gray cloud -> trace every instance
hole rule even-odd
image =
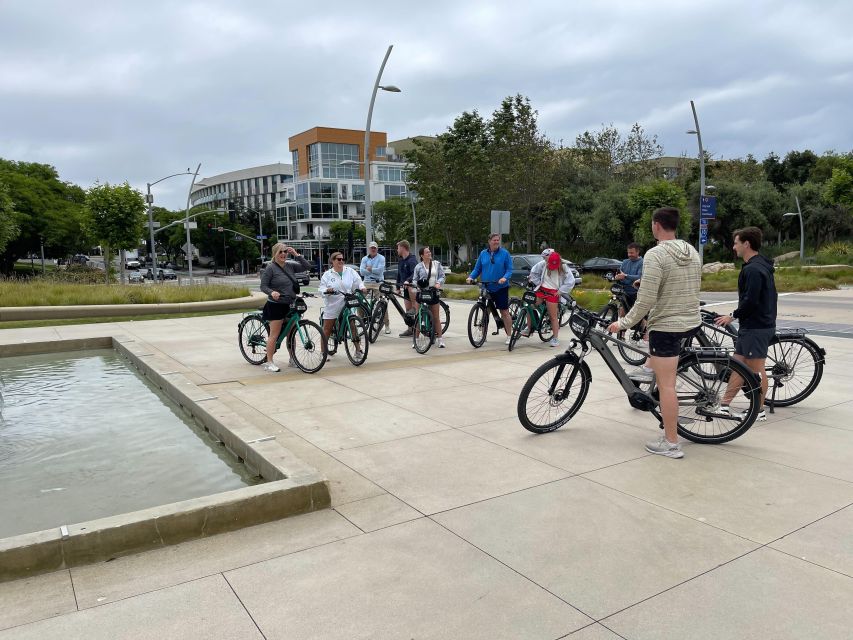
[[[62,177],[87,187],[95,181],[143,183],[201,162],[204,176],[276,161],[289,162],[288,136],[316,125],[363,128],[371,86],[387,43],[396,44],[383,78],[404,91],[378,97],[373,126],[393,138],[441,132],[464,110],[478,109],[487,116],[507,94],[527,94],[540,113],[540,125],[552,139],[571,143],[579,132],[612,122],[625,129],[636,120],[658,136],[668,155],[695,154],[695,139],[683,133],[693,125],[688,100],[695,99],[707,148],[719,158],[810,148],[817,152],[853,149],[852,47],[848,46],[853,7],[849,2],[738,2],[725,0],[659,5],[625,0],[605,3],[527,2],[446,2],[369,5],[331,0],[321,4],[259,1],[240,6],[230,2],[65,3],[6,0],[0,7],[0,157],[54,163]],[[176,208],[184,205],[186,185],[177,178],[157,186],[157,203]]]

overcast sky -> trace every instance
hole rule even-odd
[[[540,126],[553,141],[573,142],[576,134],[611,122],[624,131],[636,120],[658,137],[667,155],[696,154],[689,100],[696,101],[705,147],[716,157],[731,158],[809,148],[816,152],[853,150],[853,1],[695,0],[691,2],[463,1],[325,2],[165,2],[0,0],[0,157],[54,164],[63,178],[88,188],[95,181],[128,182],[144,190],[145,183],[201,163],[203,176],[290,159],[287,137],[316,125],[363,129],[372,86],[387,45],[395,45],[382,81],[402,87],[401,94],[379,93],[372,128],[388,132],[389,139],[440,133],[463,111],[477,109],[487,117],[507,94],[524,93],[540,113]],[[190,178],[174,178],[155,187],[156,204],[182,209]]]

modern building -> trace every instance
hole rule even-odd
[[[276,209],[276,220],[279,237],[299,246],[299,241],[321,240],[329,236],[329,223],[344,220],[363,221],[365,194],[363,158],[364,131],[324,127],[315,127],[289,138],[289,147],[292,154],[293,180],[280,184],[280,195]],[[407,177],[407,163],[388,146],[386,133],[377,131],[370,134],[369,164],[370,193],[373,203],[393,198],[408,198]],[[377,238],[381,239],[381,229],[377,229]]]
[[[244,209],[271,215],[275,213],[282,192],[281,185],[287,182],[292,182],[293,170],[290,164],[277,163],[239,170],[204,178],[196,183],[191,194],[191,206],[207,205],[211,208],[226,208],[227,204],[240,203]]]

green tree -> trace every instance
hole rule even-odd
[[[849,211],[853,210],[853,159],[848,158],[844,158],[839,160],[836,167],[833,168],[830,178],[826,182],[824,190],[824,199],[829,205],[841,206],[845,208]]]
[[[119,249],[122,253],[120,262],[123,280],[124,262],[124,251],[138,246],[140,240],[144,234],[145,201],[143,195],[126,182],[120,185],[113,186],[108,183],[94,185],[86,193],[86,204],[91,216],[95,234],[104,246],[104,252],[106,280],[109,284],[109,266],[111,262],[111,249]]]
[[[14,218],[14,204],[8,192],[8,187],[2,182],[0,182],[0,255],[4,252],[7,245],[19,235],[20,230]]]
[[[8,240],[4,251],[0,257],[0,269],[6,273],[11,273],[16,260],[38,250],[43,241],[46,256],[59,257],[90,250],[93,241],[88,216],[85,207],[85,193],[80,187],[60,180],[56,169],[49,165],[0,159],[0,181],[6,184],[8,194],[14,204],[10,219],[18,229],[17,235]]]
[[[400,198],[393,198],[388,200],[376,202],[373,207],[373,220],[376,228],[381,230],[382,236],[386,243],[395,243],[400,240],[413,238],[412,202],[408,199]]]
[[[687,210],[687,200],[684,191],[677,185],[666,180],[657,180],[653,182],[633,187],[628,194],[628,210],[632,219],[633,240],[647,247],[654,245],[654,238],[651,231],[651,219],[653,211],[661,207],[673,207],[679,210],[681,214],[677,235],[683,239],[689,239],[693,224],[692,218]]]
[[[363,225],[355,224],[351,221],[335,221],[330,223],[329,228],[329,238],[332,244],[341,247],[348,247],[349,233],[352,232],[354,242],[359,240],[363,242],[366,240],[366,229]]]

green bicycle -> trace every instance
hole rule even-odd
[[[431,306],[439,301],[439,291],[433,287],[426,287],[417,291],[416,299],[418,304],[413,325],[413,345],[417,353],[424,354],[431,348],[435,341],[435,328],[432,315]]]
[[[343,295],[345,299],[345,305],[337,319],[327,342],[327,351],[329,355],[336,355],[339,344],[343,342],[348,359],[355,366],[359,366],[366,361],[369,344],[367,333],[367,322],[361,317],[364,309],[362,301],[358,294],[343,294],[336,292],[329,295]],[[321,322],[323,321],[321,313]]]
[[[323,335],[319,325],[302,317],[307,310],[307,305],[303,297],[297,297],[292,306],[276,342],[276,352],[280,348],[283,341],[287,339],[287,348],[294,362],[299,369],[307,373],[314,373],[322,369],[326,361],[326,353],[322,347]],[[245,314],[238,326],[238,341],[241,354],[251,365],[262,365],[266,360],[266,350],[269,333],[269,322],[265,320],[261,311],[255,311]],[[310,298],[310,293],[304,295]]]
[[[530,332],[537,331],[540,338],[544,343],[554,337],[550,318],[544,303],[538,306],[535,290],[528,288],[522,296],[522,303],[518,310],[513,317],[512,330],[508,347],[509,351],[513,350],[518,340],[529,327]]]

